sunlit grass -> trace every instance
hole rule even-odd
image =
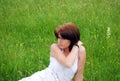
[[[85,69],[84,74],[85,81],[119,81],[120,79],[120,59],[119,61],[120,53],[120,36],[119,29],[120,31],[119,18],[120,18],[119,14],[120,10],[119,9],[119,5],[120,5],[118,0],[100,0],[94,1],[90,0],[84,1],[86,0],[75,0],[77,1],[72,0],[68,1],[69,0],[63,1],[65,0],[56,1],[58,0],[49,0],[51,1],[45,0],[23,0],[25,1],[18,0],[12,1],[14,0],[1,0],[0,3],[0,81],[17,81],[17,80],[30,75],[36,72],[37,71],[41,70],[48,66],[49,62],[49,58],[50,46],[53,42],[57,42],[53,34],[55,27],[63,23],[68,22],[72,22],[76,24],[79,28],[81,33],[81,41],[83,41],[85,48],[86,46],[87,57]]]

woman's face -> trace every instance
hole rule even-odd
[[[69,48],[69,47],[71,43],[71,41],[67,39],[62,38],[61,35],[58,35],[58,46],[62,49],[64,49]]]

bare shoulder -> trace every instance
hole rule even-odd
[[[51,44],[51,48],[49,49],[53,50],[57,50],[58,49],[58,45],[56,43],[52,43],[54,44]]]
[[[56,45],[58,44],[53,43],[52,45],[51,43],[50,51],[50,55],[54,57],[54,53],[56,49]]]
[[[82,42],[80,41],[78,42],[79,48],[79,53],[84,53],[86,51],[84,46]]]
[[[79,52],[82,53],[86,51],[85,47],[82,45],[81,45],[79,49]]]
[[[51,44],[51,48],[55,48],[57,45],[58,44],[55,43]]]
[[[83,57],[81,58],[86,57],[86,50],[84,46],[82,44],[79,49],[78,55],[80,58]]]

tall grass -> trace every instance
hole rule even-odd
[[[119,81],[120,79],[120,58],[119,60],[120,54],[120,23],[119,25],[120,19],[120,15],[119,17],[120,9],[120,4],[119,0],[0,0],[0,81],[17,81],[17,80],[30,75],[39,70],[41,70],[47,67],[49,63],[49,57],[50,45],[55,42],[57,42],[54,36],[53,32],[56,27],[57,26],[64,23],[68,22],[72,22],[76,24],[79,28],[81,33],[81,41],[83,41],[84,45],[86,48],[87,56],[85,69],[84,74],[85,81]]]

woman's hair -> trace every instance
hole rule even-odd
[[[54,35],[55,33],[56,38],[58,38],[58,34],[59,36],[60,34],[63,39],[67,39],[71,41],[71,43],[69,47],[69,50],[70,52],[74,44],[76,44],[80,39],[80,34],[79,30],[75,24],[71,23],[65,23],[65,24],[58,26],[54,31]]]

